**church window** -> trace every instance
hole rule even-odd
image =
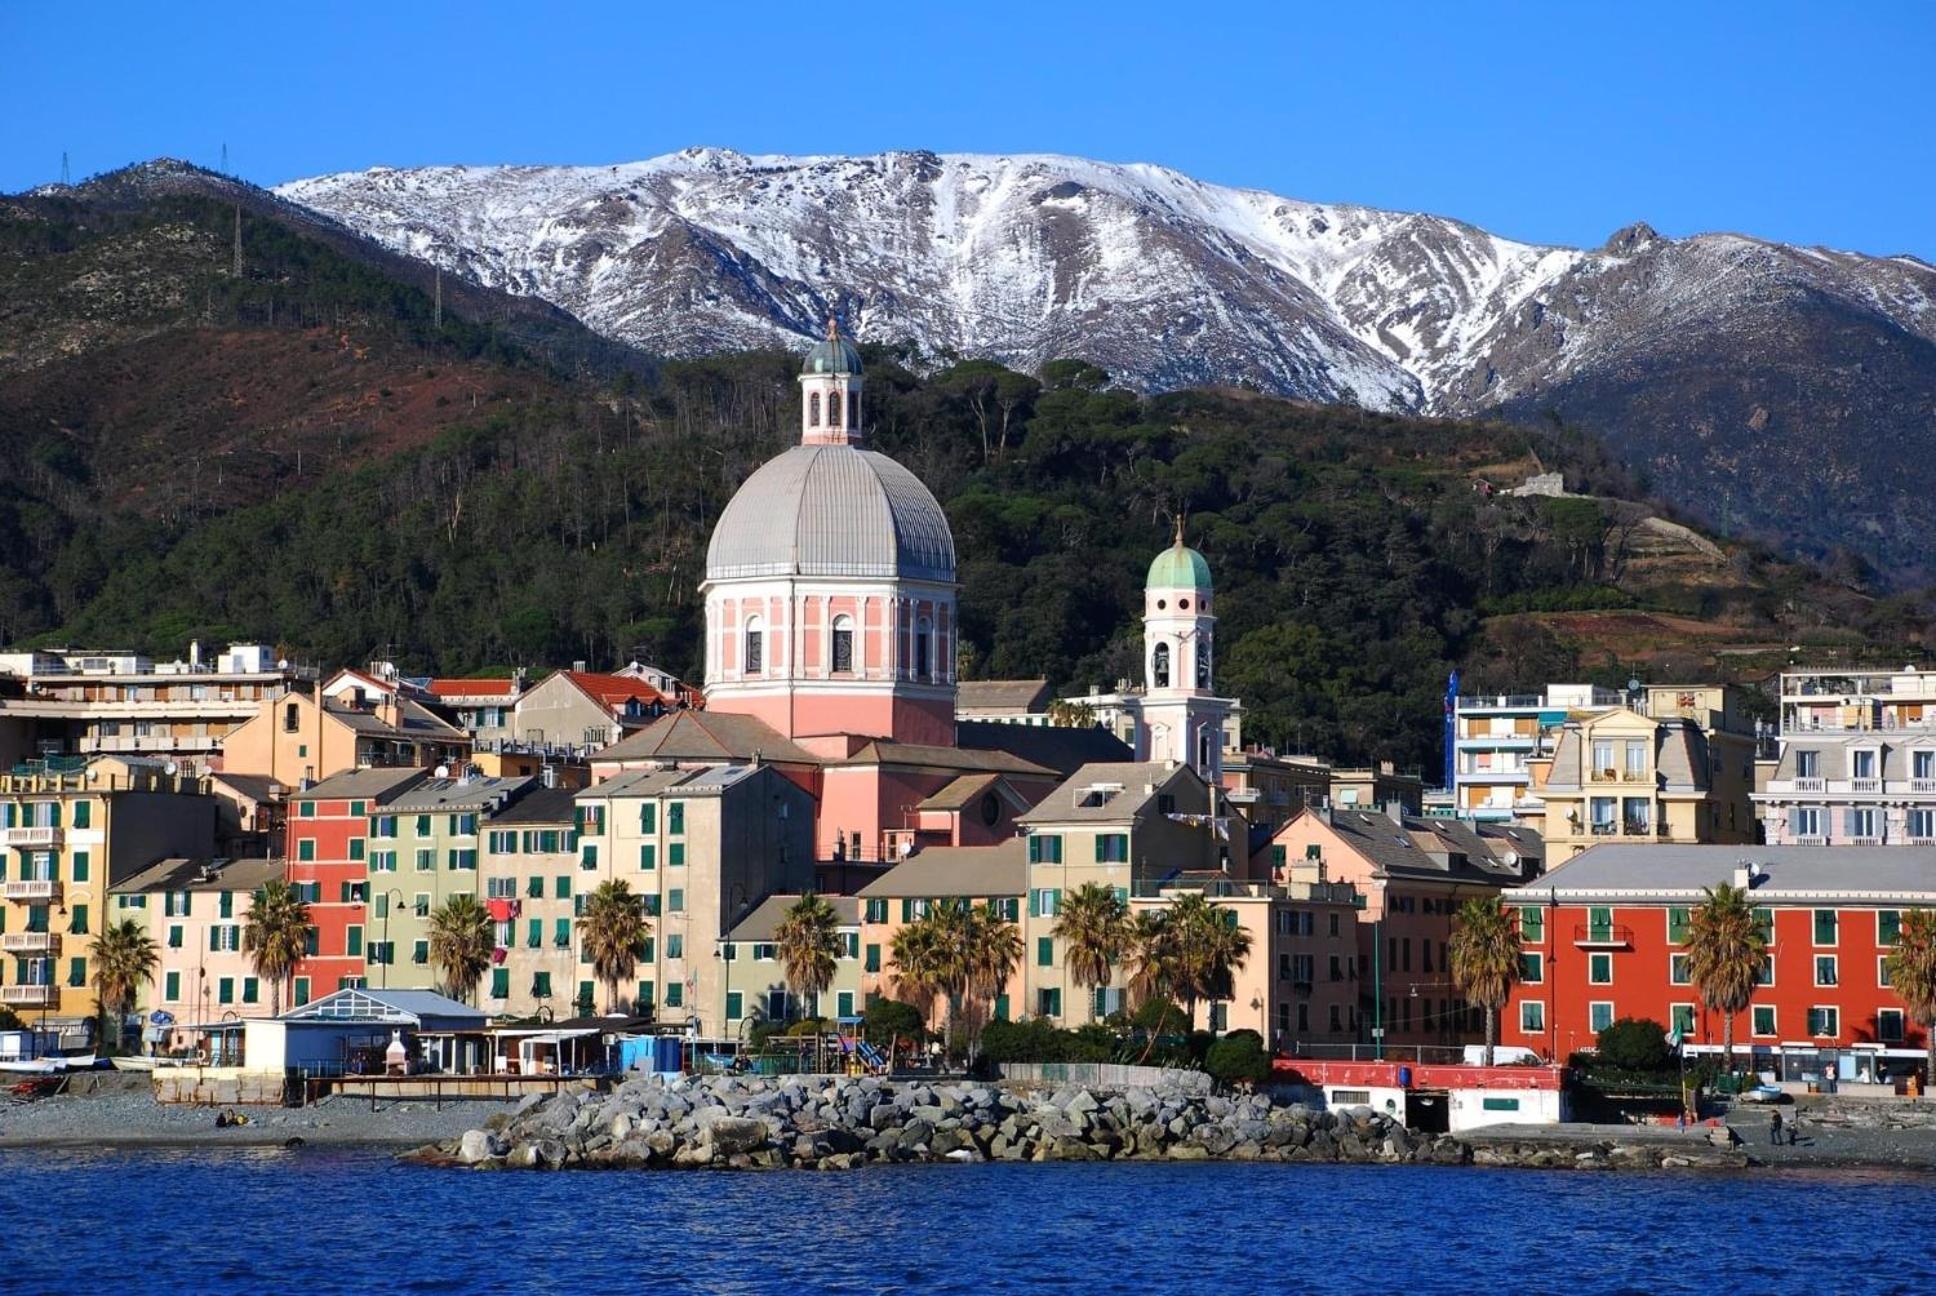
[[[808,400],[808,424],[812,427],[820,427],[821,417],[821,401],[819,392],[809,393]]]
[[[856,394],[850,392],[847,403],[847,428],[856,430],[858,426],[858,400]]]
[[[747,621],[744,636],[744,673],[755,674],[763,672],[763,628],[760,618],[754,617]]]
[[[1209,689],[1211,685],[1211,657],[1210,646],[1207,640],[1200,639],[1197,646],[1196,669],[1196,686],[1200,689]]]
[[[1190,605],[1188,598],[1183,598],[1178,601],[1179,610],[1188,610]]]
[[[827,396],[827,421],[829,426],[837,428],[842,426],[841,394],[837,391],[830,391]]]
[[[1157,688],[1167,688],[1170,683],[1170,648],[1168,644],[1160,642],[1154,648],[1152,659],[1152,669],[1151,686]]]
[[[839,673],[850,673],[854,670],[853,657],[853,621],[845,615],[834,618],[832,633],[832,671]]]
[[[929,678],[931,667],[932,626],[928,619],[924,618],[919,621],[915,638],[915,678],[924,679]]]

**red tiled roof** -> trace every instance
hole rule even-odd
[[[608,708],[620,705],[634,699],[647,704],[656,703],[671,706],[673,702],[651,685],[640,679],[606,673],[565,671],[564,675],[582,691]]]
[[[516,682],[511,679],[488,679],[434,678],[428,682],[428,692],[435,697],[482,697],[491,696],[514,697],[517,692]]]

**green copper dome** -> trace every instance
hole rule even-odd
[[[1149,569],[1146,588],[1186,588],[1208,591],[1212,589],[1211,573],[1207,561],[1199,552],[1185,545],[1179,539],[1173,546],[1157,555]]]
[[[844,337],[830,329],[830,335],[814,345],[807,355],[801,371],[803,375],[826,374],[860,374],[862,366],[857,349]]]

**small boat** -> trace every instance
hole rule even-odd
[[[68,1072],[92,1069],[96,1064],[96,1056],[90,1053],[83,1055],[47,1055],[37,1058],[0,1059],[0,1073],[32,1075],[56,1075]]]
[[[117,1056],[110,1059],[114,1069],[118,1071],[145,1072],[154,1070],[161,1060],[153,1056],[135,1055]]]

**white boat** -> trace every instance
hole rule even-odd
[[[48,1055],[37,1058],[0,1059],[0,1073],[35,1075],[52,1075],[75,1071],[92,1069],[96,1061],[95,1055],[91,1053],[86,1055]]]
[[[115,1070],[122,1071],[153,1071],[161,1060],[153,1056],[133,1055],[115,1056],[110,1059]]]

